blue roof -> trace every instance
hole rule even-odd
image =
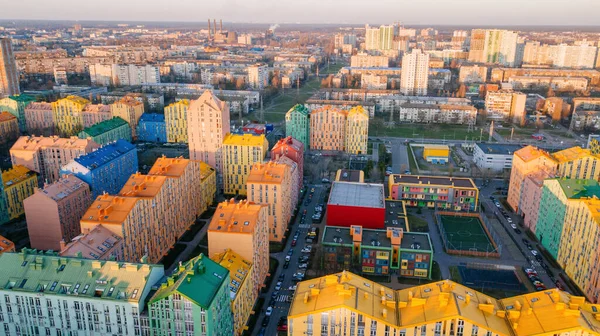
[[[104,165],[112,161],[126,153],[132,150],[135,150],[135,146],[124,140],[120,139],[115,142],[106,145],[92,152],[74,159],[78,163],[84,166],[88,169],[92,170]]]
[[[140,117],[139,122],[165,122],[165,118],[164,114],[154,113],[145,113]]]

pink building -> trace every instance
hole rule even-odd
[[[47,137],[21,136],[10,149],[11,160],[13,165],[22,165],[40,174],[42,180],[48,183],[52,183],[60,178],[60,171],[61,167],[80,155],[87,154],[100,147],[97,143],[89,139],[80,139],[76,137],[66,138],[60,138],[56,136]]]
[[[56,125],[51,103],[43,102],[32,102],[25,107],[24,111],[26,123],[26,127],[29,134],[48,136],[55,134]]]
[[[93,259],[108,260],[112,258],[117,261],[124,261],[123,248],[123,239],[108,229],[103,224],[99,224],[91,228],[84,228],[82,234],[74,238],[73,241],[67,244],[61,241],[60,246],[60,256],[65,256],[76,257],[79,255],[84,258]]]
[[[299,172],[299,181],[298,190],[302,189],[303,183],[303,170],[304,148],[304,144],[298,140],[290,136],[285,138],[278,141],[274,146],[271,151],[271,160],[276,160],[282,156],[288,157],[297,163]]]
[[[556,177],[549,170],[541,170],[530,173],[525,177],[523,184],[522,193],[521,207],[520,209],[523,215],[524,221],[524,226],[528,228],[531,232],[535,233],[536,224],[538,219],[540,202],[542,194],[543,185],[544,179],[552,178]]]
[[[52,184],[47,185],[42,189],[37,189],[33,195],[24,200],[24,205],[28,230],[32,248],[43,250],[52,250],[61,251],[61,241],[69,242],[81,232],[79,223],[82,217],[92,202],[90,190],[88,185],[73,175],[67,175]]]
[[[101,104],[89,104],[83,109],[82,113],[83,127],[84,129],[98,123],[112,118],[111,113],[110,106]]]
[[[295,207],[297,207],[299,198],[301,179],[302,181],[301,173],[298,167],[298,164],[288,157],[286,156],[278,156],[280,157],[274,161],[280,164],[286,164],[290,168],[291,184],[291,191],[292,213]]]
[[[217,98],[211,90],[207,90],[196,100],[190,101],[189,107],[187,113],[187,121],[189,152],[189,156],[190,160],[201,161],[215,167],[219,175],[223,173],[221,150],[225,136],[230,130],[230,117],[229,108],[227,104]]]

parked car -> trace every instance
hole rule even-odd
[[[285,261],[284,265],[283,266],[284,270],[285,269],[289,268],[290,261]]]
[[[534,256],[537,256],[538,255],[538,251],[534,250],[531,250],[531,254]]]
[[[286,254],[285,261],[288,262],[291,260],[291,256],[287,255]]]
[[[297,240],[298,239],[294,238],[291,243],[292,248],[293,247],[296,246],[297,242]]]
[[[279,292],[278,291],[274,291],[271,296],[272,299],[273,297],[273,299],[277,297],[279,294]]]
[[[277,331],[282,332],[286,331],[288,330],[287,325],[287,321],[286,317],[281,317],[278,323]]]
[[[294,250],[290,248],[288,251],[287,255],[290,256],[292,256],[294,251],[292,251]]]
[[[516,228],[514,229],[515,233],[520,234],[523,232],[520,230],[521,229]]]
[[[279,291],[281,288],[282,282],[280,281],[281,282],[277,282],[275,288],[276,291]]]
[[[529,275],[531,274],[536,275],[537,275],[537,272],[533,269],[529,268],[525,268],[527,269],[524,269],[525,273]]]
[[[300,251],[303,253],[310,253],[312,250],[312,245],[307,245]]]
[[[273,312],[273,308],[272,307],[268,307],[265,313],[265,314],[267,317],[271,316],[272,312]]]
[[[293,286],[289,286],[288,289],[288,290],[293,291],[295,291],[297,287],[296,285],[291,285]]]
[[[267,316],[263,319],[262,326],[265,327],[269,324],[270,320],[270,318],[271,317]]]
[[[309,258],[309,256],[304,255],[300,257],[299,256],[298,261],[299,263],[308,262]]]
[[[307,236],[305,240],[306,243],[308,244],[312,244],[313,242],[313,237]]]
[[[526,246],[527,244],[528,246],[529,242],[527,239],[523,238],[522,241]]]
[[[301,263],[303,264],[299,264],[298,267],[300,269],[306,269],[308,268],[308,264],[306,263]]]
[[[282,281],[281,282],[285,279],[285,273],[281,273],[279,277],[278,276],[278,281]]]
[[[543,262],[543,260],[542,256],[538,254],[539,255],[535,255],[535,259],[539,262],[541,262],[539,263]]]

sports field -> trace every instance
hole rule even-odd
[[[463,284],[472,288],[477,289],[485,288],[503,290],[507,291],[522,292],[526,291],[526,289],[519,279],[514,270],[498,270],[473,268],[466,266],[458,266],[458,268]]]
[[[444,234],[448,244],[447,248],[453,250],[458,250],[478,252],[492,252],[496,250],[490,238],[484,229],[481,220],[477,217],[440,215],[441,226],[443,229],[442,233]]]

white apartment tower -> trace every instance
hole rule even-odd
[[[428,76],[429,68],[429,55],[424,53],[419,49],[413,49],[411,53],[404,55],[402,62],[401,81],[400,90],[403,95],[419,96],[423,96],[427,95]]]
[[[261,90],[268,86],[268,67],[263,64],[256,64],[247,67],[248,79],[249,85],[251,89]]]

